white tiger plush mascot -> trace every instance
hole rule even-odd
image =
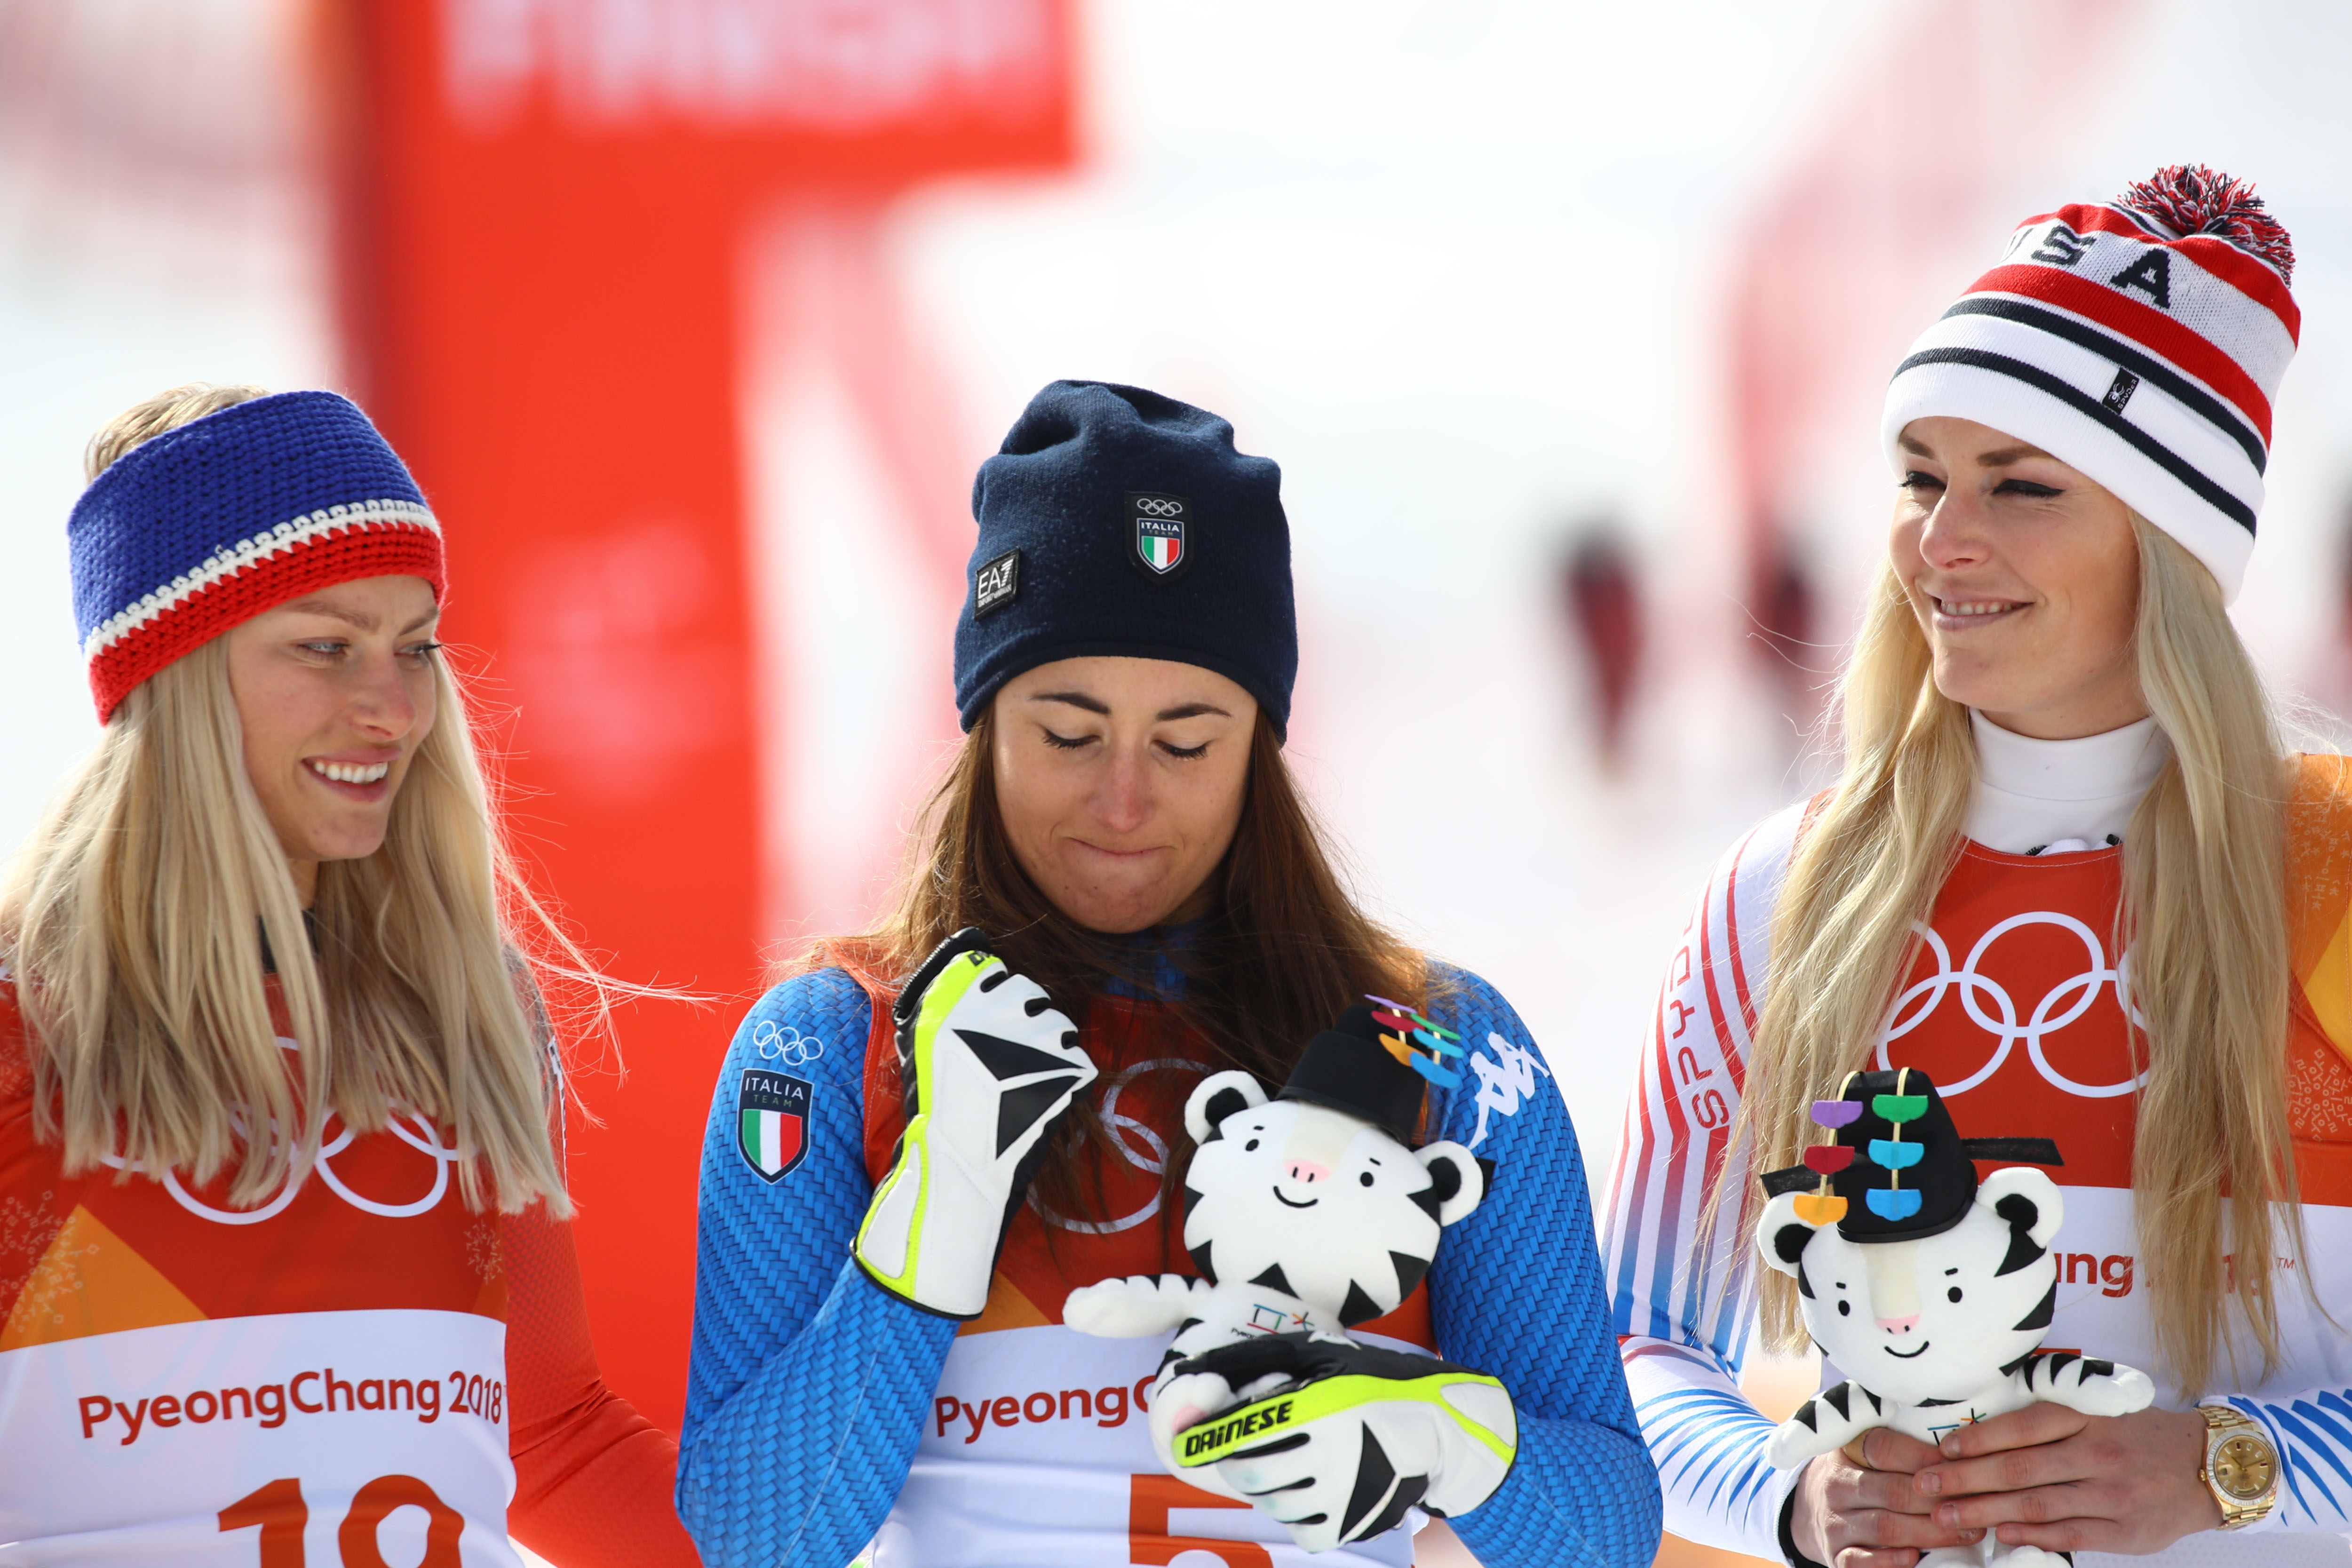
[[[1769,1200],[1754,1234],[1767,1265],[1797,1280],[1801,1315],[1813,1342],[1850,1378],[1811,1398],[1776,1431],[1767,1452],[1774,1467],[1791,1468],[1883,1426],[1934,1445],[1958,1426],[2046,1400],[2094,1416],[2129,1415],[2153,1403],[2153,1383],[2142,1371],[2068,1352],[2036,1354],[2053,1317],[2058,1267],[2050,1247],[2064,1215],[2060,1189],[2043,1172],[2022,1165],[1994,1170],[1981,1183],[1924,1074],[1909,1070],[1853,1076],[1845,1100],[1816,1102],[1815,1120],[1828,1126],[1853,1124],[1853,1142],[1809,1150],[1808,1164],[1824,1176],[1821,1194],[1782,1189]],[[2062,1568],[2068,1559],[2032,1546],[2002,1544],[1988,1531],[1979,1543],[1927,1551],[1920,1568],[1998,1564],[2002,1568]],[[1913,1110],[1910,1117],[1859,1119],[1871,1104]],[[1830,1195],[1827,1166],[1853,1178]]]
[[[1202,1080],[1186,1102],[1186,1126],[1198,1145],[1185,1176],[1184,1243],[1202,1276],[1136,1276],[1082,1287],[1067,1297],[1063,1321],[1080,1331],[1110,1337],[1142,1337],[1175,1331],[1152,1390],[1149,1418],[1155,1449],[1171,1470],[1202,1487],[1237,1496],[1210,1470],[1179,1470],[1171,1456],[1174,1435],[1231,1402],[1234,1391],[1164,1398],[1179,1363],[1221,1345],[1276,1333],[1306,1333],[1352,1344],[1343,1331],[1393,1310],[1413,1291],[1434,1257],[1442,1229],[1470,1215],[1485,1195],[1485,1171],[1465,1148],[1448,1141],[1409,1149],[1379,1126],[1321,1104],[1268,1098],[1250,1073],[1226,1070]]]

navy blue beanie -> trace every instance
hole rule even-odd
[[[972,505],[979,530],[955,639],[956,699],[966,731],[1005,681],[1040,665],[1071,657],[1121,656],[1185,662],[1223,674],[1249,690],[1281,734],[1286,729],[1297,660],[1287,523],[1279,498],[1280,468],[1270,459],[1239,454],[1225,419],[1146,390],[1102,383],[1055,381],[1034,397],[975,480]]]

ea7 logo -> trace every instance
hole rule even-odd
[[[975,575],[973,614],[975,618],[984,616],[1013,600],[1017,595],[1021,552],[1018,549],[1005,552],[983,564]]]
[[[739,1083],[738,1110],[739,1150],[751,1168],[764,1181],[772,1184],[798,1167],[806,1157],[808,1118],[814,1086],[808,1079],[762,1069],[745,1068]]]

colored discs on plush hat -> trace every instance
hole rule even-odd
[[[1444,1065],[1441,1058],[1461,1058],[1465,1055],[1455,1035],[1405,1004],[1367,994],[1369,1018],[1384,1030],[1378,1038],[1391,1056],[1433,1085],[1444,1088],[1458,1087],[1464,1080],[1459,1073]]]
[[[1835,1096],[1811,1102],[1810,1121],[1833,1132],[1834,1142],[1802,1150],[1801,1164],[1759,1174],[1768,1195],[1786,1194],[1808,1185],[1807,1173],[1817,1179],[1816,1190],[1795,1192],[1794,1217],[1810,1226],[1835,1224],[1847,1240],[1858,1243],[1917,1239],[1938,1234],[1960,1222],[1978,1193],[1975,1156],[2055,1161],[2057,1152],[2042,1141],[1983,1136],[1972,1143],[1960,1138],[1947,1107],[1927,1075],[1913,1068],[1849,1073]],[[2042,1143],[2041,1153],[2022,1146]]]
[[[1843,1219],[1847,1212],[1847,1199],[1832,1194],[1804,1194],[1793,1200],[1797,1217],[1805,1224],[1815,1226],[1834,1224]]]
[[[1917,1068],[1850,1073],[1836,1098],[1813,1102],[1811,1120],[1836,1131],[1835,1144],[1805,1152],[1805,1167],[1822,1175],[1822,1187],[1844,1200],[1846,1207],[1837,1222],[1843,1236],[1854,1242],[1912,1239],[1937,1233],[1958,1221],[1976,1194],[1976,1171],[1930,1079]]]
[[[1375,1019],[1373,1008],[1360,1004],[1349,1007],[1335,1023],[1308,1040],[1278,1097],[1319,1104],[1380,1126],[1400,1142],[1412,1145],[1418,1140],[1427,1082],[1443,1082],[1430,1074],[1425,1056],[1412,1048],[1408,1037],[1386,1029]]]

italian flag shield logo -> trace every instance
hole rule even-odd
[[[1173,570],[1182,558],[1184,543],[1181,521],[1139,519],[1137,527],[1137,550],[1144,563],[1156,573],[1164,574]]]
[[[1186,560],[1191,507],[1187,498],[1159,492],[1129,492],[1128,499],[1134,561],[1154,575],[1166,576],[1177,572]]]
[[[807,1121],[814,1085],[806,1079],[766,1070],[746,1068],[740,1078],[738,1100],[739,1149],[747,1163],[763,1181],[773,1184],[798,1167],[807,1152]]]

